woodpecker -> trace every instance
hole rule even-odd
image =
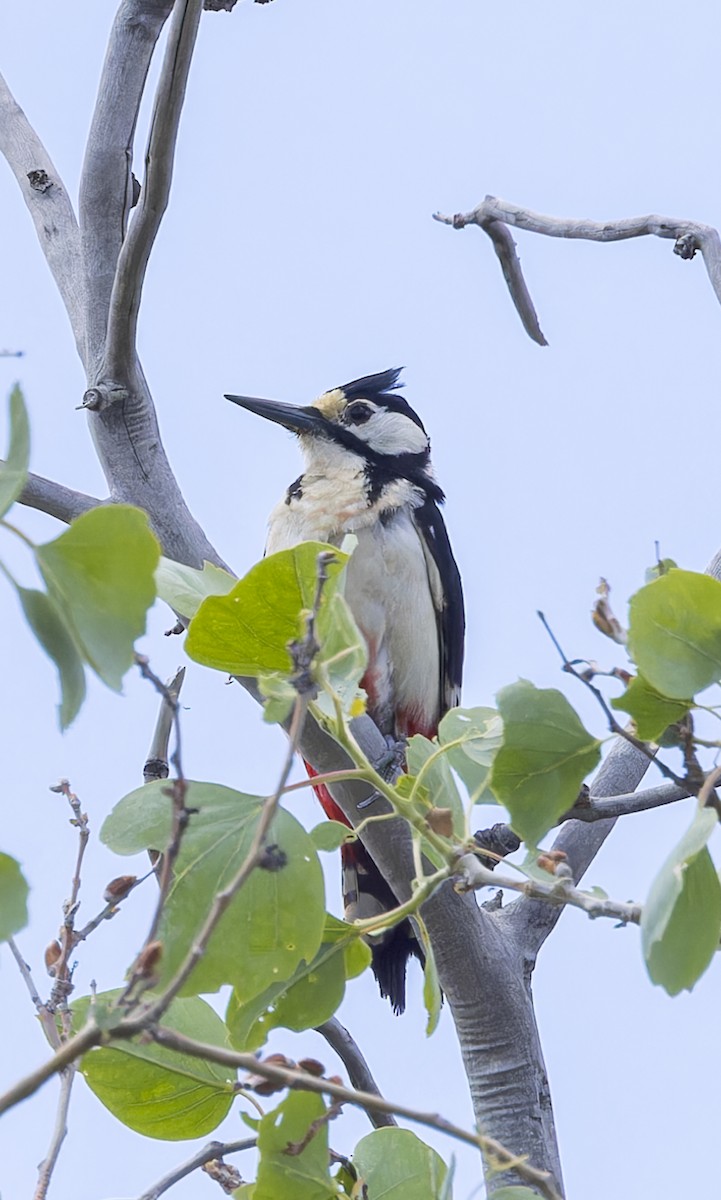
[[[225,398],[296,433],[306,466],[270,515],[266,553],[275,553],[309,539],[339,545],[348,532],[359,539],[347,567],[345,597],[367,644],[369,662],[361,683],[367,694],[368,713],[388,740],[401,742],[418,732],[432,738],[444,713],[460,701],[465,623],[461,581],[439,506],[445,500],[430,463],[430,440],[418,415],[398,393],[400,369],[392,369],[352,381],[325,393],[308,406],[300,407],[252,397],[229,395]],[[346,919],[374,916],[397,905],[397,899],[360,840],[342,848]],[[381,991],[398,1014],[404,1010],[406,965],[409,956],[424,957],[408,920],[372,941],[373,969]],[[315,788],[327,817],[349,824],[324,786]]]

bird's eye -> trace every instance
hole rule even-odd
[[[350,405],[346,410],[345,416],[347,421],[353,424],[362,424],[369,420],[373,413],[371,406],[363,402],[357,402]]]

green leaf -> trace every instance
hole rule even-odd
[[[458,708],[450,710],[441,720],[438,731],[438,742],[448,748],[447,752],[450,763],[462,780],[475,803],[496,803],[496,798],[488,786],[488,779],[495,756],[503,741],[503,724],[496,710],[488,707],[478,707],[470,709]]]
[[[626,712],[632,717],[636,727],[637,736],[644,741],[656,741],[668,727],[684,717],[693,704],[693,700],[683,701],[671,700],[660,694],[648,683],[644,677],[639,675],[633,678],[622,695],[611,700],[611,705],[614,709]]]
[[[145,1136],[167,1140],[178,1140],[202,1137],[214,1130],[227,1115],[233,1103],[237,1076],[234,1069],[188,1055],[180,1054],[155,1043],[123,1040],[90,1051],[82,1059],[81,1070],[89,1086],[104,1106],[125,1125]],[[174,1000],[163,1019],[163,1025],[196,1040],[226,1048],[228,1044],[225,1027],[221,1019],[203,999],[195,998]],[[89,999],[83,998],[72,1006],[75,1027],[80,1027],[88,1011]],[[112,992],[98,998],[102,1001],[116,998],[121,992]]]
[[[22,491],[27,480],[30,449],[29,423],[22,392],[19,385],[15,385],[10,393],[9,404],[10,434],[8,451],[4,461],[0,462],[0,518],[4,516]]]
[[[353,1154],[353,1164],[367,1188],[369,1197],[381,1197],[385,1200],[434,1200],[440,1193],[447,1175],[447,1167],[436,1151],[424,1143],[413,1133],[406,1129],[386,1127],[374,1131],[360,1140]]]
[[[674,569],[638,591],[630,600],[629,653],[651,687],[664,696],[684,702],[713,683],[721,681],[721,583],[707,575]]]
[[[645,582],[649,583],[658,578],[668,573],[673,569],[677,567],[677,563],[672,558],[665,558],[655,563],[645,571]]]
[[[648,971],[653,982],[662,986],[672,996],[684,989],[690,990],[706,969],[718,948],[721,931],[721,884],[714,868],[706,843],[718,824],[717,814],[713,808],[701,808],[697,812],[689,829],[668,858],[652,885],[641,919],[642,946]]]
[[[61,689],[61,701],[58,710],[60,728],[64,730],[72,723],[81,708],[86,692],[85,676],[82,659],[72,633],[68,627],[61,609],[52,597],[43,592],[18,586],[17,591],[27,621],[39,642],[57,667]]]
[[[259,691],[265,700],[263,707],[263,720],[268,723],[281,723],[289,717],[298,694],[295,688],[287,678],[277,673],[259,676],[258,682]]]
[[[281,1026],[297,1032],[317,1026],[330,1018],[338,1008],[344,996],[346,980],[361,972],[370,962],[370,951],[353,927],[328,915],[320,950],[310,963],[303,962],[290,979],[272,985],[257,996],[242,1002],[235,991],[231,997],[225,1016],[232,1044],[238,1049],[252,1051],[263,1045],[272,1029]],[[362,962],[358,970],[358,958]]]
[[[321,1097],[310,1093],[291,1092],[276,1109],[266,1114],[260,1121],[258,1143],[260,1158],[253,1200],[331,1200],[338,1195],[329,1172],[328,1132],[327,1123],[321,1121],[327,1109]],[[288,1153],[289,1147],[298,1147],[304,1140],[311,1125],[319,1121],[317,1130],[300,1153]]]
[[[194,616],[202,601],[210,595],[225,595],[236,585],[237,579],[228,572],[208,562],[204,562],[202,570],[198,570],[161,556],[155,572],[157,595],[178,613],[187,618]]]
[[[352,716],[359,716],[365,709],[365,693],[358,686],[367,666],[368,658],[366,643],[357,626],[347,603],[338,591],[330,596],[319,617],[316,633],[321,647],[318,658],[330,686],[340,699],[344,712]],[[317,704],[328,715],[335,718],[335,710],[330,696],[322,692],[318,697]]]
[[[335,851],[343,845],[352,834],[352,830],[346,825],[338,821],[326,820],[317,825],[310,831],[310,835],[317,850],[329,852]]]
[[[285,856],[285,864],[276,870],[254,869],[225,912],[205,952],[184,989],[185,994],[216,991],[224,982],[233,984],[243,1000],[253,997],[272,984],[289,978],[302,960],[311,961],[320,946],[325,918],[323,878],[320,864],[309,835],[291,814],[279,808],[267,839]],[[185,957],[218,891],[228,885],[249,853],[265,798],[250,796],[216,784],[190,782],[184,802],[193,812],[182,840],[158,935],[164,946],[160,969],[160,984],[167,982]],[[145,849],[165,850],[171,832],[171,803],[169,782],[160,779],[135,790],[117,804],[102,826],[101,840],[118,854],[133,854]]]
[[[25,927],[28,921],[27,900],[29,889],[18,862],[7,854],[0,852],[0,942],[4,941]]]
[[[465,836],[465,816],[462,801],[452,774],[448,755],[440,752],[438,744],[419,734],[409,739],[406,754],[407,770],[410,777],[422,777],[422,785],[426,790],[430,805],[437,808],[446,808],[451,810],[454,832],[459,837]]]
[[[301,633],[300,613],[313,607],[316,589],[318,553],[331,550],[336,560],[328,565],[328,581],[323,591],[319,619],[334,589],[334,584],[348,557],[332,546],[308,541],[295,547],[267,557],[253,567],[226,596],[210,596],[204,600],[190,624],[186,646],[189,656],[204,665],[232,674],[255,676],[277,671],[287,674],[293,669],[287,645]]]
[[[504,740],[494,759],[490,784],[496,796],[508,808],[513,829],[529,845],[534,846],[574,802],[584,778],[599,762],[601,743],[587,732],[577,715],[563,695],[555,689],[537,689],[528,681],[522,680],[503,689],[497,698],[504,725]]]
[[[435,959],[429,937],[424,923],[417,914],[417,920],[425,959],[424,972],[423,998],[428,1018],[426,1028],[426,1036],[430,1037],[435,1031],[439,1022],[442,1005],[442,992],[440,987]]]
[[[90,665],[109,687],[120,691],[123,676],[133,662],[134,642],[145,630],[147,610],[155,599],[154,573],[159,557],[159,543],[149,528],[147,516],[138,509],[124,505],[110,505],[94,509],[77,518],[66,532],[52,542],[36,548],[37,561],[50,593],[61,609]]]

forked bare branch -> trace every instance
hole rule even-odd
[[[87,287],[87,343],[82,358],[89,376],[94,377],[103,359],[110,299],[120,252],[133,199],[132,165],[134,139],[138,115],[155,46],[173,6],[173,0],[123,0],[118,9],[111,31],[86,148],[80,185],[79,208],[83,256]]]
[[[437,212],[433,218],[458,230],[474,223],[490,236],[500,260],[511,297],[529,336],[540,345],[547,344],[538,324],[537,316],[526,285],[510,234],[500,235],[499,227],[512,226],[545,236],[601,242],[619,241],[648,235],[675,241],[674,253],[685,260],[693,259],[697,251],[701,253],[716,297],[721,304],[721,237],[714,227],[685,219],[651,215],[601,222],[572,218],[560,218],[541,214],[489,195],[470,212],[447,217]]]

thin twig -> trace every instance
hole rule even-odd
[[[683,219],[651,215],[604,222],[553,217],[511,204],[491,195],[469,213],[447,216],[436,213],[433,218],[458,230],[474,223],[491,237],[501,260],[511,296],[526,330],[532,338],[542,344],[535,311],[528,295],[520,266],[514,252],[504,265],[498,242],[498,227],[511,225],[544,236],[605,242],[619,241],[649,235],[675,241],[674,253],[685,260],[690,260],[700,251],[717,298],[721,303],[721,238],[714,227]]]
[[[380,1096],[381,1092],[360,1049],[350,1033],[334,1016],[319,1026],[317,1030],[341,1059],[347,1071],[352,1085],[355,1089]],[[397,1125],[395,1119],[391,1113],[368,1111],[368,1115],[375,1128]]]
[[[595,896],[574,887],[571,870],[565,863],[558,863],[555,880],[547,884],[539,880],[501,875],[497,869],[491,871],[472,854],[463,856],[460,861],[455,887],[460,892],[476,890],[487,886],[513,891],[534,900],[540,900],[556,905],[568,905],[581,909],[592,919],[603,917],[614,919],[624,924],[639,924],[642,911],[641,905],[627,902],[616,901],[600,896]]]
[[[10,936],[7,940],[8,946],[16,961],[22,977],[26,984],[32,1001],[35,1007],[50,1045],[57,1049],[61,1044],[60,1034],[53,1016],[47,1005],[41,998],[37,987],[33,979],[29,966],[25,961],[14,939]]]
[[[76,1072],[75,1064],[70,1064],[60,1075],[60,1091],[55,1124],[48,1153],[38,1168],[38,1180],[32,1200],[45,1200],[53,1172],[64,1140],[67,1134],[67,1125],[69,1108],[73,1084]]]
[[[522,1158],[514,1155],[495,1139],[463,1129],[435,1113],[427,1113],[386,1099],[375,1094],[345,1087],[329,1080],[311,1075],[305,1071],[281,1067],[271,1062],[260,1060],[254,1056],[199,1042],[164,1027],[149,1028],[148,1033],[158,1044],[175,1051],[262,1075],[280,1086],[330,1096],[336,1100],[372,1111],[393,1114],[437,1130],[478,1149],[497,1164],[499,1170],[515,1170],[522,1179],[536,1187],[547,1200],[561,1200],[548,1173],[534,1168]]]
[[[174,865],[180,851],[182,840],[193,810],[187,808],[185,803],[188,787],[183,773],[179,695],[182,678],[178,672],[167,686],[152,670],[146,656],[135,653],[135,660],[143,678],[151,682],[162,698],[161,712],[154,739],[155,743],[159,729],[164,740],[163,747],[167,755],[168,715],[175,732],[175,746],[170,760],[176,771],[177,776],[166,791],[172,802],[172,824],[169,844],[164,850],[159,863],[154,865],[159,876],[159,893],[148,933],[131,971],[126,986],[118,1000],[118,1006],[126,1005],[131,997],[133,1005],[138,1002],[142,993],[154,980],[153,967],[157,956],[150,951],[155,944],[165,905],[172,885]]]
[[[179,780],[185,780],[182,764],[181,730],[179,716],[180,712],[179,695],[185,672],[185,668],[180,668],[167,685],[153,672],[146,656],[136,653],[134,658],[143,678],[151,682],[164,701],[151,748],[151,755],[160,731],[165,741],[167,755],[167,737],[166,733],[167,711],[169,710],[171,722],[175,733],[175,747],[169,763],[175,768]]]
[[[275,791],[264,801],[251,845],[245,858],[230,883],[215,895],[209,911],[183,962],[160,996],[152,1002],[147,1012],[147,1021],[157,1021],[181,989],[204,954],[210,938],[227,908],[255,869],[263,863],[268,834],[287,783],[303,728],[311,696],[315,689],[311,666],[319,648],[315,636],[315,627],[324,587],[328,578],[328,566],[334,556],[329,552],[321,552],[317,558],[316,590],[313,605],[306,619],[305,636],[289,645],[294,667],[293,679],[297,692],[288,732],[288,747]],[[151,935],[156,934],[167,893],[164,883],[165,875],[165,862],[161,879],[161,894]],[[152,939],[146,939],[146,947]]]
[[[55,980],[50,998],[51,1011],[61,1011],[65,1036],[69,1035],[71,1022],[67,1007],[67,999],[73,989],[72,972],[69,966],[70,957],[77,943],[74,930],[75,917],[78,907],[78,900],[81,883],[81,868],[90,833],[87,814],[83,813],[78,797],[72,790],[68,780],[64,779],[50,790],[62,794],[67,800],[73,813],[70,823],[78,829],[79,841],[70,897],[63,905],[63,921],[60,934],[60,954],[53,966]]]
[[[577,670],[573,661],[568,659],[559,642],[552,630],[543,612],[538,609],[537,614],[563,662],[563,670],[584,684],[593,694],[606,716],[610,731],[623,739],[647,757],[650,763],[654,763],[662,774],[680,788],[697,795],[698,787],[692,780],[682,778],[666,765],[646,743],[638,739],[619,723],[602,693],[584,673]]]
[[[223,1143],[218,1141],[212,1141],[184,1162],[169,1172],[143,1193],[137,1200],[156,1200],[178,1182],[206,1163],[218,1159],[222,1159],[229,1155],[251,1149],[257,1145],[257,1138],[252,1137],[232,1142]]]
[[[159,997],[151,1003],[146,1015],[148,1021],[156,1020],[162,1015],[179,992],[204,954],[211,936],[231,902],[263,859],[267,837],[293,763],[299,737],[307,710],[307,697],[297,695],[289,735],[288,749],[278,784],[273,794],[264,801],[251,846],[243,862],[229,884],[215,895],[210,909],[189,951],[172,979]]]
[[[144,783],[167,778],[169,773],[169,743],[171,731],[175,725],[178,749],[177,754],[179,761],[180,753],[179,741],[180,737],[180,726],[177,717],[179,709],[179,697],[185,676],[185,667],[180,667],[163,688],[160,708],[148,755],[143,770]],[[140,670],[145,672],[144,677],[154,680],[146,661]]]
[[[91,1019],[78,1033],[63,1043],[53,1056],[15,1083],[0,1096],[0,1114],[10,1109],[20,1102],[32,1095],[46,1082],[95,1046],[99,1044],[103,1037],[103,1032]]]
[[[84,926],[79,930],[74,931],[76,943],[86,940],[89,935],[105,921],[113,918],[119,910],[120,905],[132,892],[149,878],[157,873],[154,865],[146,874],[131,881],[129,877],[123,877],[124,884],[121,895],[114,894],[102,910]],[[112,885],[108,885],[111,891]]]
[[[146,155],[146,172],[136,213],[130,224],[119,254],[110,302],[105,353],[104,369],[110,378],[122,380],[128,365],[135,360],[138,313],[148,260],[169,200],[176,142],[187,82],[203,6],[203,0],[175,0],[169,25],[168,40],[156,94]]]

